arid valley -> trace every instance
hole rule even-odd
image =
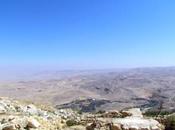
[[[8,81],[0,83],[0,95],[17,99],[27,100],[35,102],[41,102],[51,104],[55,106],[61,105],[63,107],[69,106],[76,101],[90,99],[96,99],[98,104],[95,109],[100,110],[106,110],[119,109],[134,107],[139,107],[145,109],[150,108],[155,109],[159,107],[160,103],[163,103],[163,109],[167,110],[174,111],[175,105],[175,67],[165,67],[163,68],[141,68],[135,69],[113,70],[89,71],[62,71],[48,72],[38,73],[27,78],[14,81]]]

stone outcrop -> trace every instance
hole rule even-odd
[[[124,114],[122,115],[127,117],[128,116],[140,117],[143,117],[142,113],[140,109],[141,108],[131,108],[133,109],[129,109],[127,110],[121,111],[121,114]]]
[[[59,110],[52,108],[52,110],[45,108],[45,110],[33,104],[29,104],[24,102],[21,102],[7,98],[1,98],[0,101],[0,130],[28,130],[32,129],[41,130],[56,130],[60,129],[64,126],[67,119],[72,119],[78,121],[80,121],[80,118],[77,113],[69,109],[70,110],[64,109],[66,110]]]
[[[147,119],[139,117],[131,117],[133,116],[124,118],[113,119],[112,123],[113,121],[113,124],[119,125],[121,130],[131,130],[129,129],[134,130],[162,130],[163,128],[161,124],[155,120],[153,119]]]
[[[36,128],[40,127],[41,124],[35,119],[31,118],[28,119],[27,127],[32,128]]]
[[[99,124],[99,120],[101,121],[99,126],[101,126],[99,130],[164,130],[163,124],[162,126],[158,121],[157,121],[153,119],[149,118],[147,118],[143,117],[142,113],[139,108],[135,108],[131,109],[119,112],[114,112],[107,113],[105,114],[110,114],[105,117],[106,118],[102,118],[96,119],[96,123],[93,122],[93,123],[87,126],[87,130],[93,130],[97,129],[97,124]],[[113,113],[115,116],[116,114],[122,116],[119,118],[120,117],[109,118],[109,116],[112,117],[114,117],[110,115]],[[101,117],[103,117],[102,115]]]

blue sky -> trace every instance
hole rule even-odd
[[[0,0],[0,66],[13,67],[23,67],[27,66],[38,67],[50,67],[62,69],[76,68],[120,68],[154,66],[175,66],[175,1],[173,0]]]

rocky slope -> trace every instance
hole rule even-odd
[[[80,116],[71,110],[57,110],[51,107],[41,105],[37,106],[33,104],[30,104],[26,102],[18,101],[7,98],[1,98],[0,101],[0,130],[22,130],[26,129],[26,130],[30,129],[43,130],[57,130],[62,128],[63,125],[64,127],[64,121],[68,120],[66,119],[71,119],[77,121],[81,120],[80,119]]]
[[[126,111],[110,111],[102,113],[95,114],[85,113],[78,114],[77,112],[69,109],[56,109],[48,106],[32,104],[26,102],[18,101],[7,98],[1,98],[0,101],[0,130],[132,130],[163,130],[164,126],[162,125],[157,121],[153,119],[143,117],[142,113],[141,113],[140,109],[136,108],[131,109]]]

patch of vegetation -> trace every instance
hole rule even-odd
[[[167,117],[167,118],[165,122],[165,130],[175,130],[175,115],[174,115]]]
[[[81,115],[84,113],[80,110],[78,110],[77,113]]]
[[[93,99],[89,98],[91,99],[80,100],[76,100],[69,103],[64,104],[60,105],[57,105],[56,108],[59,109],[68,109],[70,108],[77,111],[86,112],[96,112],[97,108],[99,108],[99,107],[108,103],[111,103],[111,101],[107,100],[101,100]]]
[[[157,110],[151,110],[147,111],[143,114],[146,116],[151,117],[162,116],[169,115],[173,113],[172,111],[161,111],[161,112]]]
[[[100,110],[95,113],[97,114],[103,114],[107,111],[103,110]]]
[[[78,124],[78,122],[72,119],[71,120],[67,120],[66,123],[66,125],[70,127],[71,126],[79,125]]]

